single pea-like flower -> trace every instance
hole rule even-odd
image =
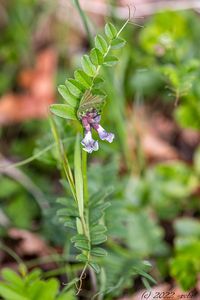
[[[91,152],[96,151],[99,149],[98,141],[95,141],[92,137],[91,127],[89,121],[89,116],[83,116],[82,119],[82,124],[84,128],[85,132],[85,134],[84,138],[81,142],[81,144],[85,147],[82,149],[89,153],[93,153]]]
[[[81,144],[85,147],[82,149],[89,153],[93,153],[91,152],[96,151],[99,149],[98,141],[96,141],[92,138],[92,134],[90,130],[88,131],[86,131],[84,138],[81,142]]]
[[[101,140],[105,140],[109,142],[110,143],[112,143],[115,137],[116,136],[112,133],[108,132],[100,125],[96,123],[92,124],[92,127],[97,131],[99,136]]]
[[[92,128],[97,131],[98,134],[101,140],[105,140],[109,142],[110,143],[112,143],[114,138],[115,138],[115,135],[112,133],[107,132],[99,123],[100,123],[101,117],[96,110],[92,110],[94,111],[87,112],[82,118],[81,120],[85,131],[85,135],[84,138],[81,143],[84,147],[83,150],[87,151],[88,153],[92,153],[93,151],[97,151],[99,148],[98,141],[96,141],[92,138],[92,134],[91,130]]]

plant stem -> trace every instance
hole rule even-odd
[[[88,186],[87,169],[87,152],[83,150],[82,151],[82,167],[83,185],[83,190],[84,206],[85,216],[84,220],[86,229],[86,235],[90,243],[90,237],[89,220],[89,212],[88,203],[89,199],[88,190]]]
[[[84,200],[85,206],[88,206],[88,187],[87,170],[87,152],[83,150],[82,151],[82,168],[83,180],[83,184]]]
[[[88,238],[90,242],[89,222],[89,215],[88,202],[89,198],[88,191],[88,186],[87,169],[87,152],[83,150],[82,151],[82,170],[83,178],[84,196],[84,202],[86,209],[86,221],[88,225]],[[97,290],[97,282],[96,275],[94,271],[90,266],[89,269],[91,279],[91,283],[93,290],[93,292],[96,292]],[[90,258],[90,253],[88,253],[88,261]]]
[[[92,38],[88,23],[87,17],[83,10],[82,9],[80,5],[79,0],[73,0],[74,4],[76,7],[79,13],[83,23],[85,30],[87,34],[88,39],[90,43],[91,46],[92,44]]]

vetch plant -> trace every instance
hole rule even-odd
[[[83,263],[83,268],[79,280],[80,283],[78,289],[77,294],[82,290],[82,282],[86,275],[86,270],[89,268],[95,292],[99,291],[94,297],[102,300],[102,296],[118,288],[114,286],[106,287],[105,271],[101,264],[101,258],[107,255],[106,250],[99,245],[107,241],[104,212],[111,204],[105,200],[113,192],[108,188],[102,189],[94,194],[90,195],[88,189],[87,164],[87,155],[95,151],[99,150],[99,141],[93,139],[93,132],[96,131],[100,139],[109,143],[112,143],[115,137],[114,133],[108,132],[102,127],[100,123],[103,109],[106,101],[106,95],[103,89],[104,78],[101,74],[101,70],[105,67],[112,67],[118,62],[118,58],[113,54],[113,50],[120,49],[127,43],[119,36],[130,20],[130,16],[119,31],[112,23],[105,24],[105,36],[99,34],[95,37],[94,42],[95,47],[87,54],[83,55],[81,61],[82,69],[79,69],[74,72],[74,78],[70,78],[65,81],[65,85],[60,85],[57,89],[67,103],[65,104],[54,104],[50,106],[50,111],[57,116],[69,120],[74,121],[82,127],[83,136],[80,139],[80,133],[77,132],[74,153],[74,167],[72,171],[56,124],[53,118],[50,119],[51,123],[52,132],[58,147],[64,174],[67,178],[74,201],[70,201],[64,198],[59,198],[58,202],[65,207],[58,211],[58,215],[65,226],[73,230],[74,234],[71,241],[79,253],[76,257],[79,262]],[[137,261],[130,260],[130,269],[126,276],[122,276],[120,286],[127,276],[136,275],[134,267]],[[140,270],[142,275],[153,282],[151,276],[146,273],[146,263],[141,262]],[[100,275],[98,282],[97,282],[95,273]],[[100,288],[96,287],[99,282]]]
[[[82,68],[74,72],[74,78],[67,79],[64,84],[58,87],[59,92],[67,103],[65,104],[54,104],[49,107],[53,114],[59,117],[78,122],[82,125],[84,135],[81,140],[79,132],[77,134],[74,153],[74,172],[71,170],[68,159],[63,147],[55,121],[51,117],[51,125],[53,134],[57,144],[62,163],[63,169],[69,184],[75,202],[62,198],[57,201],[65,207],[57,212],[64,225],[74,230],[74,235],[71,240],[74,245],[80,252],[77,256],[77,260],[85,264],[80,277],[80,284],[78,292],[81,290],[82,280],[84,278],[86,270],[89,267],[97,273],[101,270],[96,258],[106,256],[106,251],[98,246],[107,240],[106,229],[103,218],[104,210],[111,204],[104,201],[110,192],[106,190],[102,193],[90,196],[88,193],[87,178],[87,154],[99,150],[99,143],[92,138],[93,130],[97,132],[100,139],[111,143],[114,139],[115,135],[106,131],[100,124],[102,110],[106,100],[106,95],[102,88],[104,80],[100,74],[102,67],[112,67],[118,62],[118,58],[110,52],[121,48],[125,45],[126,41],[119,36],[129,21],[129,18],[118,32],[117,28],[112,24],[108,22],[105,26],[105,37],[99,34],[95,38],[95,47],[87,54],[83,55],[81,60]]]

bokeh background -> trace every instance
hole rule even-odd
[[[119,28],[128,16],[128,4],[133,16],[133,24],[129,24],[122,35],[127,41],[126,47],[121,51],[119,57],[120,61],[113,71],[105,71],[105,87],[108,94],[108,101],[103,114],[103,124],[117,135],[115,142],[111,145],[102,142],[100,151],[90,156],[89,179],[90,191],[94,192],[106,186],[114,186],[114,192],[111,198],[112,208],[108,209],[105,215],[109,239],[105,246],[108,251],[108,256],[103,262],[107,275],[107,286],[116,286],[104,299],[140,299],[145,290],[140,275],[128,273],[129,259],[149,260],[152,265],[150,272],[157,282],[154,286],[153,292],[165,292],[173,290],[175,296],[192,291],[187,299],[199,299],[200,285],[200,204],[200,143],[200,30],[200,1],[166,1],[144,0],[130,1],[80,0],[81,7],[87,15],[92,36],[102,31],[105,22],[110,20]],[[48,117],[48,105],[62,100],[57,91],[57,86],[73,75],[73,71],[80,66],[80,57],[89,50],[89,40],[81,19],[73,1],[67,0],[1,0],[0,5],[0,203],[0,267],[17,270],[20,260],[25,263],[29,271],[37,267],[41,269],[46,280],[54,276],[60,283],[68,281],[82,267],[74,262],[70,241],[71,233],[65,229],[55,213],[60,205],[56,203],[56,198],[67,194],[60,175],[58,156],[51,133]],[[57,120],[63,139],[70,137],[72,142],[64,143],[71,162],[73,163],[73,140],[76,130],[71,122]],[[91,299],[91,287],[87,279],[79,299]],[[65,299],[77,299],[72,289]],[[127,279],[120,285],[116,285],[121,277]],[[4,299],[18,300],[10,297]]]

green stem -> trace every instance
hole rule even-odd
[[[86,237],[88,237],[88,229],[84,216],[82,216],[84,215],[80,216],[80,219],[82,227],[83,232]]]
[[[88,203],[89,199],[88,188],[87,168],[87,152],[83,150],[82,151],[82,167],[83,185],[84,202],[85,214],[85,221],[86,231],[87,229],[86,236],[88,237],[89,243],[90,241],[90,237],[89,220],[89,212]],[[88,261],[89,259],[90,254],[88,252]]]
[[[92,38],[88,23],[87,17],[82,9],[80,5],[79,0],[73,0],[74,4],[76,7],[79,13],[83,23],[85,30],[87,34],[88,39],[90,43],[91,46],[92,44]]]
[[[83,182],[83,187],[84,197],[84,201],[86,208],[88,205],[88,187],[87,170],[87,152],[83,150],[82,151],[82,166]]]
[[[83,185],[83,191],[84,203],[85,217],[85,221],[86,231],[87,229],[86,236],[88,237],[89,243],[90,241],[90,237],[89,220],[89,210],[88,205],[89,199],[88,188],[88,184],[87,167],[87,152],[83,150],[82,151],[82,167]]]

